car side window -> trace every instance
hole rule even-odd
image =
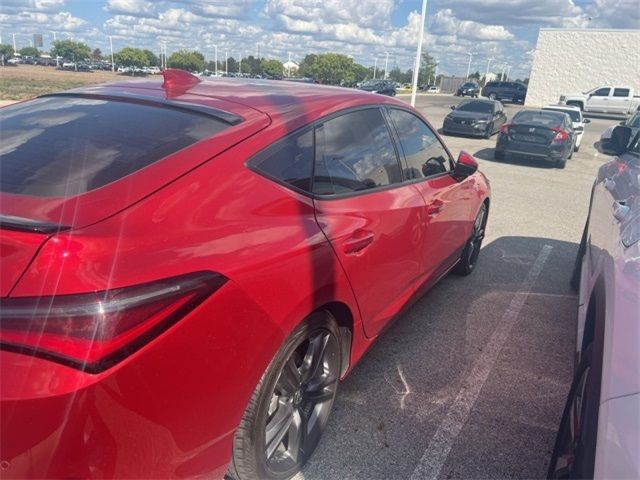
[[[453,166],[448,153],[432,130],[417,116],[407,111],[396,109],[390,109],[389,114],[396,129],[406,160],[407,165],[404,177],[409,180],[421,179],[451,171]]]
[[[610,88],[600,88],[593,93],[592,96],[609,96],[610,90]]]
[[[614,97],[628,97],[630,92],[630,90],[625,88],[615,88],[613,94]]]
[[[307,129],[306,131],[292,135],[283,139],[264,150],[251,159],[247,164],[251,168],[256,170],[271,178],[308,192],[311,192],[311,181],[313,162],[313,130]]]
[[[347,113],[331,119],[316,128],[316,147],[315,170],[313,182],[313,193],[320,195],[342,194],[361,191],[402,182],[402,173],[398,159],[386,122],[379,107]]]

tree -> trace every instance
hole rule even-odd
[[[114,55],[115,62],[119,65],[130,67],[139,67],[137,68],[145,67],[149,65],[148,59],[143,50],[136,48],[129,47],[125,47]]]
[[[12,46],[7,44],[0,44],[0,59],[5,60],[9,59],[9,58],[13,57],[14,54],[14,50]]]
[[[35,57],[39,57],[40,56],[40,52],[37,48],[28,46],[30,47],[25,47],[19,50],[20,55],[24,57],[27,56]]]
[[[309,76],[323,83],[330,84],[337,84],[344,83],[349,84],[355,81],[356,75],[355,68],[355,64],[352,58],[338,53],[328,53],[317,55],[317,58],[309,66],[305,66],[303,76]]]
[[[251,74],[256,75],[262,75],[262,68],[260,59],[259,59],[251,55],[247,57],[242,59],[242,72]]]
[[[227,71],[230,73],[234,72],[238,72],[238,63],[235,59],[234,57],[228,57],[227,60]],[[224,71],[224,64],[222,70]]]
[[[263,74],[273,77],[283,77],[283,65],[281,61],[274,59],[267,60],[263,58],[261,62],[261,67]]]
[[[204,56],[199,52],[193,51],[181,50],[173,53],[167,60],[167,66],[171,68],[176,68],[188,71],[195,72],[204,70],[205,63]]]
[[[312,77],[311,72],[312,67],[317,60],[319,55],[313,54],[307,54],[303,60],[299,65],[298,74],[304,77]]]
[[[428,53],[424,52],[421,57],[420,68],[418,78],[418,84],[424,84],[429,82],[429,79],[433,79],[435,75],[435,71],[437,66],[435,59]]]
[[[94,49],[91,55],[92,59],[95,60],[102,60],[102,53],[100,49],[99,48],[95,48],[97,49]]]
[[[159,58],[151,51],[147,49],[144,49],[143,52],[144,54],[147,58],[147,65],[150,66],[159,66]]]
[[[82,60],[89,58],[91,55],[91,51],[89,47],[82,42],[70,40],[53,41],[53,47],[50,52],[52,57],[59,57],[76,62]]]

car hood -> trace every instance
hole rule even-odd
[[[456,119],[487,120],[487,121],[491,119],[491,115],[485,113],[475,112],[453,111],[447,115],[447,118],[452,119]]]

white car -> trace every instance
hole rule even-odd
[[[428,88],[427,93],[440,93],[440,88],[436,86],[432,86]]]
[[[576,134],[576,140],[574,149],[575,153],[579,150],[584,132],[585,124],[590,123],[589,119],[584,117],[579,107],[568,105],[550,105],[543,107],[543,110],[552,110],[567,113],[570,117],[572,121],[574,130]]]
[[[21,62],[19,58],[15,57],[14,58],[10,58],[6,63],[12,65],[17,65]]]
[[[571,286],[579,287],[574,377],[562,417],[548,472],[549,478],[640,479],[640,133],[630,134],[632,128],[618,125],[613,132],[611,150],[618,155],[600,167],[593,187],[587,220],[578,252]]]

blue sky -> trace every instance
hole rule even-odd
[[[259,48],[261,56],[287,60],[290,51],[293,60],[301,60],[305,53],[339,52],[350,55],[361,64],[382,66],[389,52],[389,69],[396,65],[403,69],[411,68],[418,36],[421,0],[147,0],[0,0],[0,31],[4,43],[11,43],[13,33],[19,48],[28,45],[33,33],[44,33],[46,50],[55,30],[57,37],[79,39],[105,52],[109,51],[109,34],[113,37],[114,51],[129,45],[159,51],[160,41],[167,41],[169,53],[180,48],[197,49],[212,59],[217,44],[219,57],[255,54]],[[640,28],[640,0],[430,0],[424,48],[438,59],[440,72],[465,75],[469,56],[466,52],[472,52],[472,70],[484,72],[491,57],[494,72],[503,64],[511,65],[511,75],[523,78],[528,75],[539,27],[574,28]]]

